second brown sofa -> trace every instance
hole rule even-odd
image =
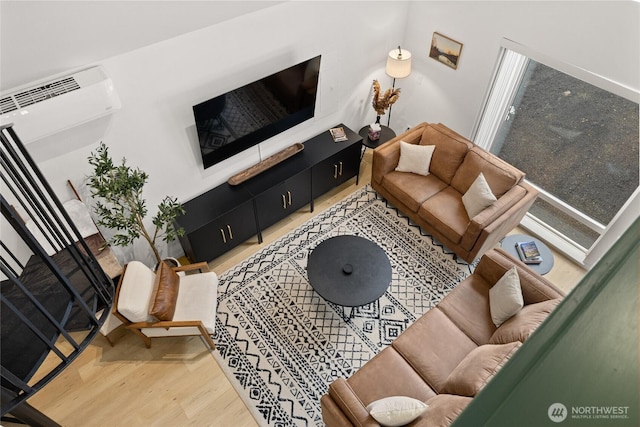
[[[379,147],[374,151],[371,184],[376,191],[422,228],[444,244],[463,260],[471,262],[496,245],[510,231],[518,225],[537,197],[538,191],[523,181],[525,174],[496,156],[482,149],[442,124],[422,123]],[[435,146],[427,175],[396,171],[400,157],[401,141],[411,144]],[[470,219],[461,198],[481,172],[484,176],[497,201]]]
[[[565,297],[561,290],[500,248],[489,251],[482,257],[473,274],[456,286],[441,302],[418,319],[387,347],[366,363],[350,378],[339,378],[330,385],[328,393],[321,398],[323,420],[328,427],[380,427],[370,414],[366,406],[377,400],[394,396],[406,396],[426,403],[429,409],[408,426],[415,427],[442,427],[450,425],[472,399],[519,348]],[[520,311],[497,328],[492,319],[491,299],[495,297],[490,291],[513,266],[517,269],[524,305]]]

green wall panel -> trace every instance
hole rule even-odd
[[[583,279],[493,379],[476,397],[454,423],[453,427],[470,426],[640,426],[638,414],[639,355],[638,350],[638,300],[639,226],[637,221]]]

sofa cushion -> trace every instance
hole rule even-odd
[[[418,215],[424,220],[435,228],[453,243],[459,243],[469,224],[469,218],[462,202],[462,194],[451,187],[447,187],[428,199],[423,203],[418,211]]]
[[[172,321],[176,308],[176,304],[178,297],[180,279],[176,272],[163,260],[160,264],[159,270],[156,274],[155,292],[149,312],[150,315],[161,321]]]
[[[467,152],[473,145],[473,144],[461,136],[440,124],[435,125],[427,125],[424,129],[420,143],[422,145],[434,145],[435,149],[431,161],[430,172],[434,174],[448,185],[449,185],[458,168],[463,161]]]
[[[477,147],[473,147],[467,154],[451,181],[451,185],[463,195],[481,172],[484,176],[495,196],[499,198],[515,185],[520,182],[524,175],[521,171],[497,157]]]
[[[494,333],[488,343],[495,344],[502,344],[515,341],[524,342],[547,317],[555,308],[561,300],[559,299],[553,299],[538,303],[526,305],[515,315],[500,326]]]
[[[517,271],[515,266],[507,271],[496,283],[489,291],[489,296],[490,310],[493,323],[498,327],[521,310],[524,304],[520,282]]]
[[[483,174],[481,172],[466,192],[462,197],[462,201],[469,218],[471,219],[497,201]]]
[[[442,393],[446,393],[474,397],[504,364],[521,345],[520,341],[510,343],[497,345],[488,344],[480,346],[469,353],[451,373],[443,386]]]
[[[416,145],[408,143],[404,141],[400,141],[400,155],[398,163],[395,170],[399,172],[404,172],[413,173],[421,175],[428,175],[432,156],[435,146],[431,145]]]
[[[423,315],[401,334],[392,344],[392,348],[400,354],[407,362],[434,391],[439,391],[450,373],[469,352],[478,346],[466,335],[436,306]],[[380,376],[380,372],[369,371],[376,379],[376,384],[386,384]],[[392,394],[402,394],[397,391]],[[356,375],[360,374],[361,369]]]
[[[472,398],[465,396],[446,394],[440,394],[426,401],[428,408],[422,416],[411,425],[413,427],[449,427],[453,422],[466,407],[471,402]]]
[[[377,354],[348,378],[347,382],[353,392],[365,406],[376,400],[393,395],[402,395],[425,401],[437,393],[422,378],[403,356],[398,353],[394,347],[389,346]],[[458,360],[462,360],[463,356]]]
[[[422,414],[429,407],[424,402],[405,396],[391,396],[372,402],[366,407],[372,417],[383,426],[394,427],[399,427],[410,423]]]
[[[448,185],[432,174],[425,176],[392,171],[386,174],[382,181],[382,186],[413,212],[417,212],[424,201],[446,188]]]
[[[478,346],[488,343],[496,328],[491,318],[489,307],[489,292],[491,285],[480,276],[476,274],[472,274],[459,284],[438,304],[438,308],[467,336]]]

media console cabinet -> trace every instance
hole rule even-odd
[[[308,204],[313,213],[315,198],[354,177],[358,183],[362,145],[362,137],[343,124],[339,124],[344,130],[349,140],[334,142],[328,130],[304,142],[304,149],[298,153],[239,185],[225,183],[183,203],[186,214],[176,219],[176,227],[184,227],[185,233],[179,240],[190,262],[211,261],[254,235],[258,235],[258,242],[262,243],[262,231],[278,221]]]

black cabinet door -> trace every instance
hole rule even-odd
[[[192,262],[209,261],[216,258],[256,234],[257,230],[254,213],[253,203],[249,201],[242,204],[213,220],[204,226],[187,234],[182,240],[186,238],[187,242],[183,242],[183,248]]]
[[[353,144],[336,154],[315,165],[312,170],[313,178],[313,198],[317,197],[325,193],[340,184],[355,176],[359,173],[361,144]]]
[[[340,153],[338,161],[339,168],[338,169],[339,172],[337,184],[340,184],[358,175],[359,171],[361,154],[361,144],[355,144],[348,147]]]
[[[311,199],[311,193],[310,170],[308,169],[258,195],[255,199],[259,226],[262,230],[310,203]]]

